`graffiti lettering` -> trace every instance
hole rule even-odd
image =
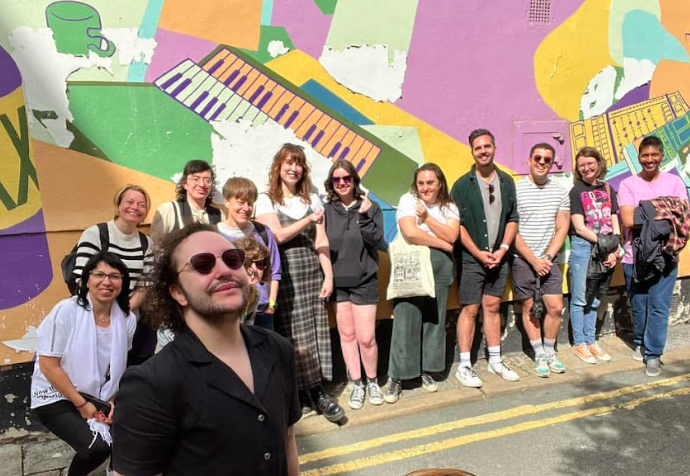
[[[57,113],[55,111],[47,110],[45,111],[32,109],[33,116],[36,118],[43,127],[46,127],[43,121],[45,119],[54,120],[58,119]]]
[[[16,201],[12,199],[4,185],[0,181],[0,200],[8,211],[27,203],[28,199],[29,177],[38,188],[37,172],[33,164],[30,159],[29,150],[29,137],[25,107],[21,106],[18,110],[20,131],[19,135],[5,113],[0,116],[0,121],[14,146],[20,159],[19,182],[18,192]]]

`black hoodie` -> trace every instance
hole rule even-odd
[[[325,212],[325,225],[328,238],[334,277],[334,288],[347,288],[356,287],[375,277],[378,269],[378,255],[377,248],[383,238],[383,219],[380,207],[375,202],[366,213],[358,213],[363,200],[359,200],[350,208],[346,210],[340,201],[324,204]]]

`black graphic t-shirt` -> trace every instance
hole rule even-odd
[[[570,192],[570,208],[571,214],[578,214],[583,215],[586,227],[595,233],[609,234],[613,232],[611,216],[618,211],[616,193],[614,189],[610,187],[610,196],[607,188],[604,182],[598,181],[594,186],[583,181],[577,181]]]

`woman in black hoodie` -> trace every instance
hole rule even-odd
[[[344,360],[350,377],[354,383],[348,406],[356,410],[363,406],[366,392],[369,392],[369,402],[374,405],[383,405],[383,396],[377,380],[377,369],[378,349],[375,338],[376,307],[379,299],[377,274],[379,262],[377,248],[383,238],[383,221],[380,207],[366,196],[360,188],[360,178],[354,166],[348,161],[337,161],[330,170],[325,186],[328,203],[324,204],[326,232],[329,240],[334,279],[334,291],[331,298],[336,301],[336,317]],[[362,364],[367,378],[366,386],[361,375]]]

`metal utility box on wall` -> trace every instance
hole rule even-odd
[[[538,143],[547,143],[553,146],[556,152],[555,163],[550,173],[563,173],[572,171],[572,155],[569,136],[569,123],[565,121],[515,121],[514,126],[513,149],[510,166],[518,175],[525,175],[529,173],[527,161],[531,147]]]

